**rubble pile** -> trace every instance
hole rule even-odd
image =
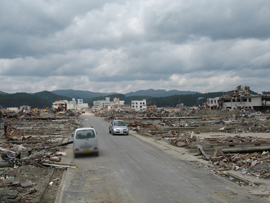
[[[245,154],[233,153],[234,154],[230,153],[225,154],[220,151],[221,150],[216,150],[214,155],[208,158],[215,165],[217,170],[219,171],[230,170],[240,171],[243,175],[247,174],[255,176],[259,178],[270,178],[270,159],[269,152],[257,153],[259,152]]]
[[[96,112],[95,111],[95,116],[100,117],[105,117],[106,120],[121,119],[125,119],[127,120],[132,119],[138,117],[143,117],[144,113],[142,112],[137,112],[133,110],[109,110],[111,111],[105,110],[101,110]]]
[[[98,112],[94,115],[101,117],[105,117],[105,119],[109,121],[115,119],[125,120],[142,121],[149,121],[155,125],[159,124],[153,121],[159,121],[161,126],[172,127],[186,127],[193,128],[194,133],[209,132],[243,133],[248,132],[263,132],[267,133],[270,132],[270,126],[269,115],[259,112],[241,111],[237,110],[231,111],[222,111],[205,109],[195,108],[187,108],[183,109],[154,110],[148,110],[143,112],[129,111],[103,110]]]
[[[126,120],[133,129],[139,126],[134,126],[134,121],[140,122],[146,125],[155,126],[157,131],[162,131],[173,132],[177,135],[181,135],[185,132],[193,131],[195,134],[199,134],[207,132],[213,132],[236,133],[234,134],[243,133],[247,133],[251,132],[256,133],[270,133],[270,125],[269,114],[263,114],[260,112],[242,111],[238,110],[230,111],[224,111],[195,108],[183,108],[185,109],[149,110],[143,112],[129,111],[116,111],[114,110],[108,111],[103,110],[96,113],[96,116],[102,116],[109,122],[114,119]],[[148,129],[141,125],[140,124],[139,129],[143,134],[147,134]],[[153,133],[149,134],[153,136]]]
[[[270,138],[251,137],[247,136],[248,137],[242,137],[237,135],[233,137],[229,136],[224,137],[208,138],[201,137],[201,136],[192,132],[186,132],[179,135],[178,135],[173,132],[170,132],[174,134],[173,136],[169,133],[160,136],[164,139],[165,139],[174,145],[179,146],[178,142],[186,144],[180,146],[184,146],[191,149],[192,148],[197,148],[198,143],[199,144],[205,147],[211,148],[212,147],[213,149],[218,147],[221,148],[225,146],[230,147],[241,145],[243,149],[244,147],[245,146],[252,145],[256,146],[260,146],[264,145],[268,146],[270,142]],[[223,151],[227,151],[225,150],[223,149]]]
[[[0,184],[0,197],[8,202],[50,202],[54,200],[64,169],[68,167],[76,167],[61,163],[61,158],[66,155],[63,151],[62,147],[73,142],[67,142],[71,134],[80,124],[80,118],[76,116],[72,117],[68,116],[60,115],[53,112],[34,112],[30,115],[26,113],[11,113],[11,117],[6,113],[2,114],[0,125]],[[55,191],[51,189],[55,187]],[[50,189],[50,193],[46,192]]]

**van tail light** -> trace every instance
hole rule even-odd
[[[73,150],[78,151],[79,151],[79,148],[76,148]]]
[[[98,147],[94,147],[94,150],[98,150]]]

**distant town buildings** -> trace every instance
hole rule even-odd
[[[103,100],[93,101],[93,110],[104,109],[116,109],[120,108],[125,109],[126,107],[124,105],[124,101],[120,101],[119,98],[114,98],[114,100],[112,101],[110,101],[110,97],[105,97],[105,100]],[[138,111],[142,111],[147,109],[146,100],[147,99],[142,99],[144,100],[135,100],[131,101],[131,105],[130,108],[135,110]]]
[[[120,99],[115,97],[113,101],[110,101],[110,97],[106,97],[105,100],[103,100],[93,101],[93,109],[105,109],[103,108],[111,109],[113,109],[111,108],[116,109],[124,106],[124,102],[126,101],[120,101]]]

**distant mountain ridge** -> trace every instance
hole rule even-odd
[[[198,94],[201,92],[187,91],[169,90],[170,91],[163,90],[159,90],[149,89],[147,90],[140,90],[133,92],[129,92],[131,93],[123,94],[127,97],[134,96],[143,96],[160,97],[164,97],[176,95]],[[101,93],[88,91],[74,90],[68,89],[70,90],[56,90],[51,92],[58,95],[74,98],[89,99],[96,97],[104,96],[108,96],[116,93]]]
[[[176,95],[180,95],[195,94],[201,94],[200,92],[188,91],[169,90],[169,91],[158,89],[160,90],[149,89],[147,90],[139,90],[135,92],[131,92],[124,95],[127,97],[132,96],[145,96],[160,97],[164,97]]]
[[[0,90],[0,94],[8,94],[8,93],[1,91]]]
[[[104,96],[108,95],[110,93],[100,93],[88,91],[76,90],[68,89],[70,90],[60,90],[50,91],[53,93],[57,95],[59,95],[67,97],[74,98],[87,99],[95,97]]]

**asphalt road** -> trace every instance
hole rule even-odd
[[[86,114],[82,118],[82,126],[93,126],[96,130],[98,134],[100,152],[99,157],[91,156],[80,157],[73,160],[73,163],[77,165],[79,169],[68,169],[66,174],[62,193],[61,202],[69,203],[70,202],[107,203],[111,202],[120,203],[132,202],[139,203],[149,203],[204,202],[211,202],[215,203],[222,202],[264,202],[264,200],[251,195],[243,188],[220,177],[215,175],[208,171],[176,158],[164,152],[165,151],[141,140],[131,134],[127,136],[114,136],[109,133],[108,128],[109,124],[101,118],[91,116]]]

